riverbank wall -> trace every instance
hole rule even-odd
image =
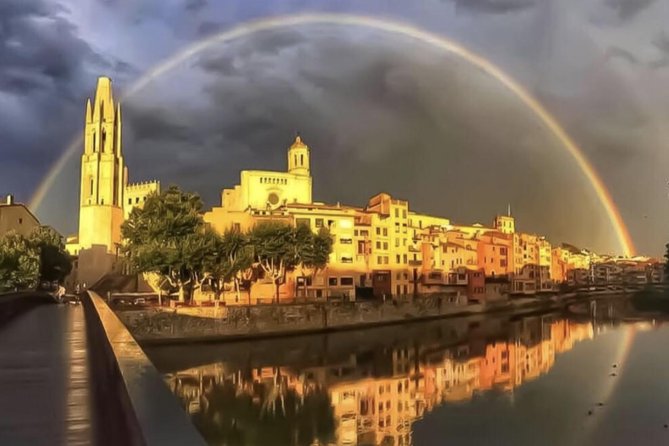
[[[558,309],[585,297],[571,294],[561,296],[524,298],[488,305],[455,305],[437,297],[429,297],[407,301],[388,302],[318,303],[309,304],[202,307],[181,307],[175,308],[151,307],[134,310],[117,310],[116,313],[139,343],[149,345],[200,342],[215,342],[272,337],[355,329],[377,326],[498,312],[518,312],[547,311]]]

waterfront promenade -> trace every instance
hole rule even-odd
[[[81,305],[58,305],[46,296],[20,294],[0,297],[0,314],[11,314],[0,323],[0,445],[25,446],[93,445],[135,445],[204,444],[202,439],[165,385],[163,379],[119,320],[100,298],[93,294],[85,296]]]
[[[0,444],[14,445],[85,445],[94,443],[91,386],[89,379],[87,338],[83,308],[79,305],[57,305],[48,303],[39,305],[10,321],[0,329],[0,411]]]

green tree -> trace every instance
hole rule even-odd
[[[212,282],[216,295],[216,299],[220,299],[220,294],[223,290],[226,283],[232,282],[234,284],[238,302],[240,299],[240,286],[246,276],[247,270],[251,269],[253,264],[253,253],[249,241],[249,236],[239,230],[229,229],[221,236],[214,234],[211,252],[206,256],[204,268],[206,272],[205,277]]]
[[[64,282],[65,277],[72,271],[72,260],[65,248],[65,244],[61,235],[52,228],[48,226],[41,226],[34,229],[28,237],[28,244],[36,250],[39,254],[39,263],[40,261],[39,274],[40,280]]]
[[[312,277],[318,274],[318,272],[326,267],[332,250],[333,241],[330,233],[328,229],[324,227],[320,228],[318,233],[314,234],[306,223],[305,225],[299,225],[294,229],[295,253],[297,260],[301,267],[303,280],[305,288],[305,294],[308,294],[308,284],[305,274],[305,269],[310,270]]]
[[[0,289],[5,290],[31,288],[35,287],[39,278],[40,268],[40,257],[39,252],[35,247],[30,244],[26,238],[15,232],[11,231],[0,238]]]
[[[274,222],[262,222],[255,226],[250,233],[250,240],[253,251],[254,259],[262,269],[267,277],[271,280],[275,287],[275,302],[279,301],[279,286],[285,282],[286,272],[294,269],[299,260],[296,254],[294,228],[284,223]]]
[[[177,186],[172,186],[159,195],[153,194],[148,196],[143,208],[134,208],[129,217],[122,225],[122,234],[126,242],[124,250],[131,263],[138,272],[152,272],[160,274],[179,292],[179,300],[183,302],[188,291],[192,291],[197,280],[202,276],[207,255],[213,250],[212,238],[205,230],[204,222],[200,213],[203,205],[199,195],[181,191]]]

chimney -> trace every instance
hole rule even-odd
[[[10,194],[6,196],[6,204],[9,205],[13,205],[14,203],[14,196]]]

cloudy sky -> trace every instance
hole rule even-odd
[[[368,197],[382,190],[409,201],[414,210],[440,214],[460,223],[487,222],[510,203],[520,229],[603,251],[620,251],[613,232],[596,196],[571,157],[538,118],[496,80],[457,56],[404,36],[361,27],[336,25],[306,25],[256,33],[200,52],[124,100],[124,150],[132,181],[154,178],[200,192],[209,207],[218,204],[221,188],[237,184],[240,168],[284,169],[285,151],[298,130],[311,148],[315,199],[362,205]],[[47,172],[82,128],[85,99],[93,93],[97,75],[111,76],[117,96],[152,67],[195,42],[254,19],[311,12],[347,13],[401,22],[448,38],[489,59],[530,91],[553,114],[582,149],[612,194],[640,252],[659,255],[669,237],[669,16],[669,0],[465,0],[369,1],[295,0],[0,0],[0,193],[12,193],[27,203]],[[77,230],[78,157],[72,157],[37,211],[42,220],[67,234]]]

